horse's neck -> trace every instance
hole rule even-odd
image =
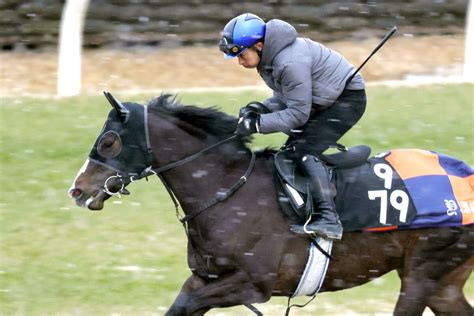
[[[207,154],[193,161],[169,171],[165,174],[164,179],[170,187],[186,213],[191,213],[197,210],[207,203],[215,198],[218,194],[226,191],[244,175],[251,156],[247,153],[234,154],[230,163],[228,157],[223,156],[218,150],[217,152]]]
[[[230,187],[244,174],[250,158],[248,150],[238,152],[232,144],[223,144],[217,148],[213,149],[199,158],[163,173],[164,178],[183,208],[185,212],[191,212],[214,198],[217,193]],[[211,144],[217,143],[218,139],[206,143],[189,131],[179,128],[175,122],[152,113],[148,116],[150,121],[149,128],[150,141],[155,161],[157,165],[153,167],[159,167],[175,161],[181,160],[206,148]]]

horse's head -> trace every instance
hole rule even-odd
[[[151,163],[151,157],[149,150],[146,116],[147,112],[144,106],[132,103],[121,103],[108,92],[103,92],[114,109],[110,111],[107,120],[92,149],[88,158],[76,177],[70,190],[69,194],[79,206],[83,206],[93,210],[101,210],[105,201],[112,195],[129,194],[125,187],[132,181],[133,177],[143,172]]]
[[[138,104],[130,103],[122,103],[117,100],[109,93],[105,92],[106,97],[113,107],[104,126],[93,147],[86,162],[77,175],[70,190],[69,194],[79,206],[84,206],[92,210],[101,210],[105,201],[112,195],[129,194],[125,187],[132,181],[138,179],[183,165],[202,155],[195,155],[206,148],[213,148],[218,143],[223,143],[211,151],[219,157],[226,157],[219,162],[232,165],[236,161],[249,154],[246,144],[249,138],[234,138],[233,133],[237,123],[237,119],[213,108],[200,108],[193,106],[185,106],[176,101],[171,95],[162,95],[151,101],[146,107]]]

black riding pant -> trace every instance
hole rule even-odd
[[[295,148],[296,156],[301,157],[306,154],[318,155],[326,150],[330,145],[334,145],[343,135],[359,121],[365,111],[366,105],[366,97],[365,90],[351,90],[345,89],[333,105],[327,108],[319,110],[314,108],[309,120],[302,128],[303,132],[292,134],[287,141],[287,145],[291,143]]]

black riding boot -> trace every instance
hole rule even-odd
[[[310,155],[305,155],[299,162],[306,176],[308,177],[310,192],[313,198],[315,205],[309,219],[304,225],[295,225],[291,228],[294,232],[301,233],[312,233],[326,237],[330,239],[334,239],[338,240],[342,238],[343,229],[337,213],[336,213],[328,174],[325,168],[317,157]]]

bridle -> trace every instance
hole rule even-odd
[[[121,198],[121,194],[128,194],[128,191],[125,191],[125,183],[122,179],[124,178],[118,172],[117,175],[114,175],[109,177],[104,181],[104,185],[102,187],[102,191],[111,196],[115,196],[116,197]],[[118,179],[120,180],[120,184],[121,186],[119,190],[115,192],[110,191],[110,190],[108,186],[108,182],[113,179]]]

